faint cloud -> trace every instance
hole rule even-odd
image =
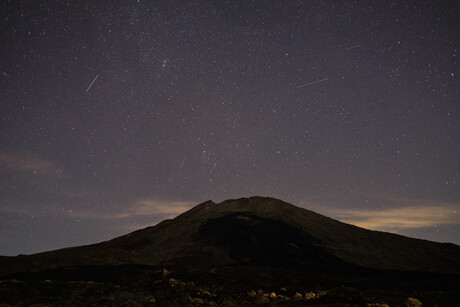
[[[166,201],[154,199],[150,199],[140,199],[135,202],[132,207],[133,212],[141,215],[158,214],[164,214],[177,215],[185,212],[193,207],[197,203],[188,201]]]
[[[34,202],[12,201],[2,202],[0,205],[0,213],[5,214],[19,214],[33,217],[44,216],[57,216],[74,219],[120,220],[127,220],[138,221],[143,220],[147,221],[151,218],[154,220],[172,218],[192,208],[197,203],[188,201],[171,201],[145,198],[136,200],[127,205],[106,207],[102,209],[98,208],[91,208],[88,203],[84,208],[81,203],[77,206],[67,205],[65,206],[55,203],[51,206]]]
[[[133,223],[125,225],[124,229],[130,231],[144,228],[155,224],[164,220],[173,218],[187,211],[197,204],[197,202],[185,201],[166,201],[162,200],[145,198],[146,199],[139,199],[133,203],[129,211],[122,213],[118,218],[130,219],[134,221]]]
[[[369,229],[387,231],[396,231],[407,229],[431,227],[443,225],[460,224],[460,204],[434,204],[430,201],[416,205],[411,205],[398,208],[392,208],[368,210],[344,209],[332,209],[328,212],[337,219],[350,224]],[[401,199],[399,201],[413,203],[417,200]]]
[[[46,177],[61,178],[63,177],[63,172],[56,164],[51,161],[42,158],[30,153],[4,153],[0,155],[0,164],[6,168],[11,171],[25,173],[29,173]]]
[[[84,210],[79,209],[67,211],[64,213],[69,216],[81,218],[96,219],[128,219],[152,216],[157,216],[174,217],[192,208],[197,203],[188,201],[173,201],[153,199],[145,198],[135,200],[131,203],[124,206],[117,206],[103,212],[88,209]]]
[[[41,210],[33,210],[33,204],[28,203],[20,201],[13,203],[3,200],[0,204],[0,217],[3,218],[1,222],[3,224],[12,224],[14,219],[18,217],[33,217],[40,213]]]

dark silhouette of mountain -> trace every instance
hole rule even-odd
[[[26,256],[0,257],[0,278],[24,280],[23,288],[30,287],[30,283],[48,280],[56,282],[85,281],[100,282],[105,288],[107,282],[130,287],[134,284],[138,287],[141,280],[160,280],[163,284],[162,292],[171,304],[171,296],[165,295],[165,282],[171,288],[171,282],[166,280],[161,268],[171,269],[176,279],[180,279],[175,288],[192,288],[198,285],[226,286],[235,293],[246,293],[251,288],[279,289],[283,287],[289,292],[299,288],[317,289],[351,285],[356,288],[338,288],[328,298],[335,297],[341,302],[357,295],[351,303],[361,304],[367,302],[362,293],[376,295],[372,285],[381,290],[380,296],[402,299],[404,295],[418,291],[426,292],[425,301],[448,302],[457,298],[460,269],[460,247],[453,244],[445,244],[410,238],[394,234],[369,230],[346,224],[273,198],[253,197],[225,201],[218,204],[208,200],[177,217],[109,241],[86,246],[69,248]],[[257,293],[253,297],[258,300],[266,296]],[[399,296],[395,294],[395,287],[400,287]],[[446,292],[442,299],[440,292],[441,287]]]
[[[460,273],[460,247],[456,245],[431,242],[378,231],[371,231],[337,221],[273,198],[252,197],[235,200],[228,200],[216,205],[211,201],[204,202],[172,220],[166,220],[158,224],[103,243],[86,246],[69,248],[27,256],[11,257],[4,257],[1,262],[9,262],[9,266],[2,266],[2,274],[20,270],[36,270],[78,265],[104,265],[141,264],[158,266],[184,264],[201,266],[226,265],[250,262],[259,263],[324,266],[340,262],[375,269],[441,272],[446,273]]]

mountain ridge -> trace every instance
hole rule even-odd
[[[174,218],[101,243],[13,257],[0,257],[0,304],[23,305],[43,304],[53,306],[77,305],[144,306],[176,306],[219,305],[234,306],[275,305],[298,306],[406,306],[414,301],[429,306],[456,306],[460,298],[460,271],[458,263],[460,256],[460,246],[433,242],[359,228],[273,198],[260,197],[227,200],[220,203],[206,201]]]
[[[292,233],[294,228],[304,237],[310,237],[314,239],[308,248],[316,248],[347,263],[371,269],[387,270],[421,271],[460,274],[460,268],[456,262],[460,257],[460,247],[453,244],[440,243],[405,237],[400,235],[365,229],[344,223],[274,198],[256,196],[248,198],[231,199],[218,203],[206,201],[170,220],[165,220],[155,225],[103,242],[85,246],[68,248],[24,256],[0,258],[0,263],[4,263],[0,272],[0,276],[21,271],[37,271],[69,266],[138,264],[160,266],[176,265],[188,261],[218,265],[227,265],[240,263],[230,255],[229,246],[214,246],[199,236],[200,230],[207,222],[222,218],[230,227],[240,227],[240,232],[255,235],[251,232],[256,231],[259,241],[267,241],[256,227],[271,229],[268,225]],[[245,226],[238,221],[238,214],[244,219],[248,214],[259,219],[253,228],[249,229],[250,223]],[[231,228],[228,231],[228,239],[232,237]],[[277,242],[283,246],[281,237]],[[276,230],[271,236],[277,237]],[[234,214],[233,218],[223,219]],[[252,244],[245,241],[246,246]],[[286,250],[291,250],[287,245]]]

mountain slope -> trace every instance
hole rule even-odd
[[[159,266],[186,265],[199,268],[250,263],[277,266],[301,267],[319,270],[345,270],[355,267],[386,270],[425,271],[447,273],[460,273],[460,247],[453,244],[444,244],[410,238],[393,234],[368,230],[346,224],[273,198],[252,197],[233,200],[228,200],[218,204],[208,201],[195,207],[172,220],[166,220],[156,225],[98,244],[59,250],[26,256],[0,258],[0,275],[24,271],[41,271],[47,269],[72,266],[137,264]]]

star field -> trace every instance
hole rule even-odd
[[[1,5],[0,96],[0,255],[12,255],[97,242],[168,219],[207,199],[215,201],[254,195],[272,196],[344,221],[436,241],[460,243],[460,132],[460,111],[458,73],[458,7],[451,1],[393,2],[321,1],[136,1],[6,1]]]

